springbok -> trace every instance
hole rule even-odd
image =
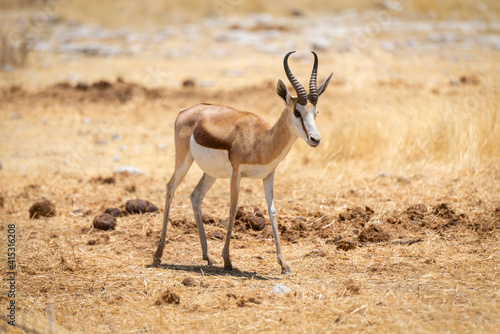
[[[162,234],[156,252],[153,257],[156,265],[160,264],[165,246],[169,212],[174,193],[195,160],[204,173],[190,197],[202,247],[203,259],[207,261],[209,266],[217,263],[209,253],[202,218],[201,205],[204,197],[217,178],[230,178],[230,216],[222,255],[225,269],[232,269],[229,250],[232,231],[238,206],[239,189],[241,176],[256,179],[262,179],[276,246],[277,260],[284,274],[290,273],[290,268],[283,259],[276,222],[276,212],[273,199],[273,188],[275,171],[278,165],[286,156],[298,137],[303,138],[311,147],[317,147],[322,140],[315,123],[318,98],[326,90],[333,73],[318,87],[317,80],[318,56],[313,52],[314,64],[309,84],[309,94],[293,75],[288,65],[288,58],[294,51],[284,56],[284,70],[297,95],[294,99],[281,79],[277,81],[276,93],[285,101],[285,108],[276,123],[272,126],[259,116],[253,113],[236,110],[227,106],[202,103],[180,111],[175,122],[175,170],[166,187],[167,189]]]

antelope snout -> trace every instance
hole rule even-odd
[[[321,142],[321,136],[317,135],[313,135],[309,136],[308,140],[308,144],[312,147],[317,147]]]

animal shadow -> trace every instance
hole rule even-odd
[[[250,279],[261,280],[278,280],[283,278],[264,275],[260,275],[254,271],[245,271],[234,268],[231,270],[227,270],[221,267],[215,266],[186,265],[172,264],[161,264],[159,265],[151,264],[146,266],[148,268],[159,268],[171,270],[190,272],[196,272],[202,275],[207,276],[223,276],[242,277]]]

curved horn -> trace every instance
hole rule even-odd
[[[312,52],[314,56],[314,64],[309,84],[309,93],[308,98],[310,102],[314,105],[316,105],[318,100],[317,79],[318,59],[317,55],[313,50]]]
[[[307,103],[307,95],[306,91],[302,85],[300,83],[293,75],[288,65],[288,58],[291,54],[295,52],[296,51],[292,51],[288,53],[287,54],[284,59],[284,67],[287,77],[294,88],[297,94],[297,103],[302,105],[306,105]]]

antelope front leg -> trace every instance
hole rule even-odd
[[[230,255],[229,251],[230,243],[231,236],[236,214],[238,205],[240,178],[239,169],[233,167],[231,174],[230,185],[230,213],[228,229],[222,254],[224,261],[224,269],[228,270],[232,270],[232,265],[230,259]]]
[[[167,184],[167,193],[165,203],[165,207],[163,225],[161,237],[156,251],[153,256],[153,260],[155,265],[161,264],[161,260],[165,246],[166,242],[166,235],[168,223],[169,216],[169,212],[171,204],[175,190],[172,187],[172,183]]]
[[[165,246],[166,242],[166,236],[169,217],[169,213],[173,197],[177,188],[187,173],[190,167],[194,160],[191,154],[188,154],[184,159],[183,163],[177,167],[172,176],[166,187],[167,193],[166,191],[165,207],[163,225],[161,237],[156,251],[153,256],[153,260],[155,265],[161,264],[161,260]]]
[[[276,211],[274,206],[273,193],[274,176],[274,172],[273,172],[263,180],[265,195],[268,206],[268,210],[271,223],[276,246],[277,258],[278,262],[282,268],[282,274],[290,274],[291,270],[289,266],[285,262],[282,255],[279,237],[279,234],[277,230],[276,221]]]

